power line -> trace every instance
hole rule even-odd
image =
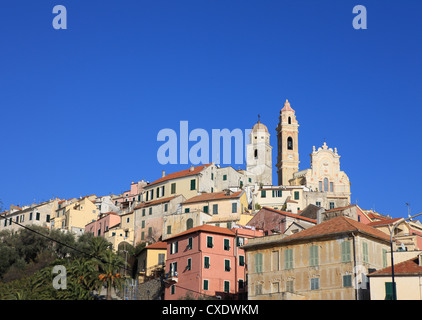
[[[114,265],[110,262],[106,261],[101,258],[94,255],[90,253],[82,251],[83,250],[78,249],[60,241],[47,236],[47,235],[41,233],[28,227],[17,222],[12,220],[8,220],[19,226],[25,229],[43,237],[51,241],[55,242],[80,253],[88,256],[92,258],[96,259],[105,264],[110,264]],[[128,271],[133,271],[131,270],[126,268],[126,266],[122,266],[120,263],[117,265]],[[7,222],[7,218],[0,215],[0,218],[4,218]]]

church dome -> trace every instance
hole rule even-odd
[[[252,131],[252,132],[263,131],[267,132],[268,134],[269,132],[266,126],[259,121],[253,126]]]

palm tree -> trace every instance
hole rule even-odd
[[[106,284],[107,288],[107,300],[111,300],[111,292],[112,288],[117,288],[121,289],[123,281],[123,278],[120,273],[120,269],[124,266],[124,262],[122,258],[116,254],[110,249],[107,249],[101,256],[101,260],[99,261],[99,265],[100,273],[98,277],[101,284]]]

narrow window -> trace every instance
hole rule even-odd
[[[232,203],[232,213],[237,213],[237,203]]]
[[[189,218],[186,223],[186,230],[193,228],[193,219]]]
[[[230,249],[230,240],[228,239],[224,239],[224,249],[225,251],[229,251]]]
[[[196,188],[196,180],[194,179],[193,178],[190,182],[190,190],[195,190]]]
[[[218,214],[218,204],[213,204],[213,214]]]
[[[209,269],[210,267],[210,258],[207,256],[205,256],[204,259],[204,267],[205,269]]]
[[[257,273],[261,273],[262,271],[262,253],[258,253],[256,254],[255,255],[255,272]]]
[[[328,186],[328,178],[324,178],[324,191],[327,192],[329,191]]]
[[[291,124],[291,117],[288,117],[288,124]]]
[[[203,290],[208,290],[209,286],[209,280],[204,279],[203,282]]]
[[[293,150],[293,141],[292,137],[288,137],[287,142],[287,149],[289,150]]]
[[[213,238],[211,236],[207,236],[207,248],[213,248]]]
[[[254,151],[254,158],[257,159],[258,157],[258,151],[256,148]]]

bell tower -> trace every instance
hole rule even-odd
[[[278,178],[278,185],[289,185],[289,180],[293,178],[293,174],[299,171],[299,165],[298,134],[298,129],[299,125],[296,119],[295,112],[291,107],[287,99],[282,109],[280,110],[279,123],[276,129],[277,133],[278,148],[277,157],[277,165],[276,163]]]

